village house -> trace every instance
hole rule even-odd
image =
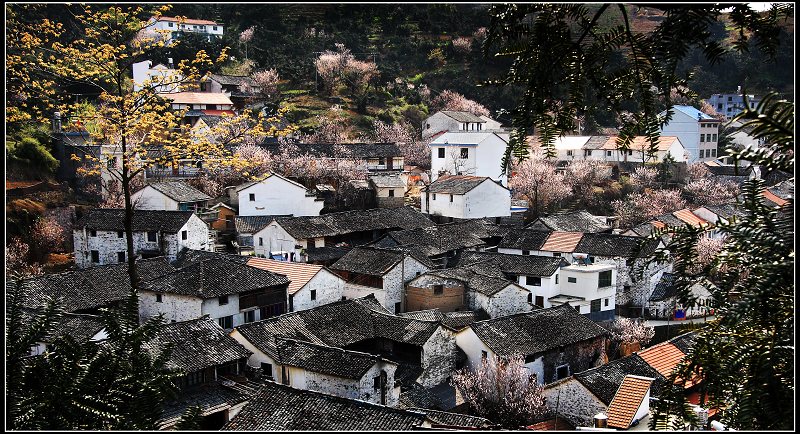
[[[486,116],[478,116],[469,112],[441,110],[426,118],[422,123],[422,138],[426,139],[443,132],[474,131],[504,131],[500,123]]]
[[[398,208],[404,206],[405,202],[406,183],[402,179],[399,174],[373,174],[369,176],[369,183],[376,192],[376,198],[378,207],[385,208]]]
[[[200,82],[200,90],[204,92],[219,93],[225,94],[230,98],[233,103],[235,108],[240,110],[245,108],[251,102],[256,98],[261,91],[261,88],[252,77],[220,74],[210,74],[205,81]]]
[[[170,32],[164,44],[169,44],[174,39],[178,39],[184,32],[189,33],[198,33],[207,36],[207,40],[210,42],[215,38],[220,38],[224,33],[224,26],[214,21],[188,18],[182,20],[178,17],[174,17],[158,16],[151,19],[148,27],[152,27],[155,30],[165,30]]]
[[[269,250],[270,245],[265,243],[265,229],[278,217],[290,217],[288,216],[234,216],[234,225],[237,236],[236,241],[240,255],[251,254],[260,257],[276,257],[282,261],[284,257],[285,252],[287,261],[299,261],[299,254],[293,250],[289,252],[278,250]]]
[[[87,342],[99,342],[109,338],[102,318],[96,315],[64,313],[55,322],[54,326],[31,347],[30,356],[38,356],[51,349],[56,341],[61,338],[70,338],[74,343],[83,344]],[[26,308],[22,308],[20,312],[22,321],[21,322],[22,328],[25,329],[34,321],[37,312],[33,309]]]
[[[23,306],[32,309],[39,309],[45,307],[50,299],[54,299],[65,312],[75,313],[98,314],[100,308],[116,306],[130,295],[131,288],[127,262],[88,268],[27,278],[21,281]],[[174,271],[174,267],[168,263],[164,257],[137,260],[137,272],[142,282],[146,282]],[[12,289],[10,279],[7,283],[7,292]]]
[[[530,311],[532,298],[529,290],[495,273],[488,275],[469,268],[449,268],[438,270],[432,270],[416,277],[406,285],[405,296],[406,310],[415,311],[434,309],[442,312],[463,311],[476,311],[481,310],[487,313],[490,319]]]
[[[502,184],[507,184],[507,172],[500,166],[508,141],[501,134],[490,132],[445,132],[440,135],[428,145],[431,150],[431,180],[436,181],[441,175],[467,175],[481,177],[488,177]]]
[[[533,252],[539,251],[551,235],[552,231],[548,229],[544,230],[538,229],[520,229],[514,228],[508,230],[498,243],[497,248],[498,253],[521,255],[529,255]],[[542,257],[547,255],[538,255]]]
[[[230,329],[238,325],[271,317],[286,312],[288,279],[284,276],[245,265],[241,261],[229,259],[224,255],[216,255],[212,257],[198,257],[175,271],[142,284],[140,295],[139,315],[142,320],[162,313],[167,321],[182,321],[194,319],[207,315],[225,329]]]
[[[705,101],[709,104],[719,113],[723,115],[729,120],[742,112],[746,107],[746,102],[749,103],[749,108],[754,109],[760,103],[761,98],[752,94],[748,95],[743,94],[741,90],[741,86],[737,86],[737,92],[726,94],[713,94]]]
[[[260,228],[254,235],[254,239],[263,238],[264,252],[288,252],[290,257],[302,258],[302,254],[314,249],[325,247],[357,246],[377,240],[388,232],[395,230],[412,229],[435,225],[430,220],[420,213],[409,207],[392,209],[377,209],[337,212],[316,216],[274,218],[267,226]]]
[[[187,91],[179,91],[181,92],[163,93],[157,95],[170,102],[173,111],[188,110],[184,116],[183,123],[188,127],[192,127],[197,123],[201,116],[207,115],[218,116],[225,114],[233,116],[235,113],[233,109],[233,103],[228,96],[223,93],[218,93]]]
[[[666,320],[680,320],[707,316],[713,314],[716,303],[712,292],[719,289],[706,278],[699,278],[689,286],[688,292],[695,301],[694,304],[688,305],[680,302],[680,297],[675,274],[664,272],[649,298],[648,311],[650,318]]]
[[[719,129],[721,121],[690,106],[676,105],[671,108],[673,112],[672,119],[659,130],[662,137],[677,137],[681,144],[689,154],[687,162],[704,161],[718,158],[718,141]],[[660,118],[666,116],[666,110],[659,114]]]
[[[163,182],[151,182],[142,189],[136,192],[131,195],[131,201],[134,205],[136,209],[149,210],[182,211],[192,211],[196,213],[201,209],[205,208],[211,197],[199,190],[182,181],[165,181]]]
[[[219,199],[215,199],[216,203],[210,206],[209,209],[214,219],[210,224],[211,229],[220,232],[235,232],[236,228],[235,220],[238,212],[238,209],[230,205]]]
[[[132,225],[134,252],[138,258],[147,258],[165,255],[168,261],[174,261],[182,249],[211,250],[213,246],[208,227],[197,215],[189,211],[134,210]],[[117,263],[127,262],[127,248],[124,221],[125,209],[92,209],[75,224],[73,234],[76,267],[81,268]]]
[[[630,375],[626,375],[615,396],[609,405],[607,411],[607,427],[625,430],[645,419],[649,417],[650,390],[654,380],[653,378]]]
[[[432,216],[437,219],[450,221],[491,217],[507,217],[511,215],[511,196],[509,190],[488,177],[468,176],[440,176],[438,179],[423,189],[422,206],[423,212]]]
[[[158,93],[168,93],[179,92],[181,88],[180,82],[184,81],[184,77],[179,71],[175,69],[170,57],[167,66],[160,63],[153,66],[151,60],[146,60],[132,64],[132,78],[134,91],[139,91],[144,87],[151,88]]]
[[[466,250],[482,250],[486,244],[481,235],[485,236],[482,223],[472,220],[457,222],[406,230],[390,232],[369,246],[387,248],[404,247],[413,248],[426,255],[431,262],[442,267],[447,267],[449,263],[455,261],[458,254]]]
[[[404,167],[404,160],[403,153],[395,143],[355,143],[339,144],[329,143],[325,144],[311,143],[294,143],[299,149],[301,156],[306,154],[318,159],[351,159],[362,160],[366,163],[366,167],[369,172],[396,171],[402,171]],[[283,147],[278,143],[265,143],[259,145],[264,149],[274,154],[279,154]]]
[[[534,310],[530,312],[476,322],[455,335],[457,344],[467,356],[467,362],[470,369],[476,370],[484,359],[494,360],[498,357],[523,356],[525,365],[536,377],[539,384],[547,384],[568,377],[574,372],[578,372],[607,363],[606,348],[608,332],[598,325],[567,305],[557,307]]]
[[[270,174],[265,179],[258,181],[253,181],[237,186],[234,191],[230,192],[232,205],[238,205],[239,216],[274,216],[278,215],[297,216],[318,216],[324,205],[323,200],[317,198],[315,194],[301,184],[277,174]]]
[[[176,398],[168,400],[164,405],[161,417],[157,423],[161,430],[173,429],[188,408],[197,404],[201,409],[200,428],[209,430],[220,428],[242,408],[255,389],[255,385],[247,381],[244,376],[246,360],[252,353],[230,337],[210,317],[201,318],[162,325],[151,340],[145,346],[146,350],[156,356],[166,347],[170,347],[171,351],[167,364],[168,368],[182,370],[184,374],[175,381],[179,389]]]
[[[396,314],[404,311],[404,285],[415,277],[430,270],[434,265],[425,256],[414,251],[394,250],[370,247],[356,247],[347,253],[330,267],[332,271],[345,280],[344,295],[348,298],[361,298],[371,293],[387,310]]]
[[[392,315],[372,295],[359,299],[345,300],[238,326],[230,334],[253,353],[248,362],[250,366],[261,368],[265,375],[274,377],[277,381],[297,387],[289,372],[289,378],[284,378],[279,347],[279,337],[346,350],[342,352],[327,353],[326,357],[335,357],[343,363],[357,363],[350,358],[355,357],[371,367],[384,366],[379,369],[365,370],[373,377],[358,376],[359,393],[368,394],[375,400],[376,388],[373,379],[382,370],[387,370],[385,380],[379,380],[385,386],[388,400],[390,390],[398,379],[405,388],[417,383],[425,387],[432,387],[444,382],[456,368],[456,346],[452,333],[446,330],[437,321],[424,321]],[[350,393],[355,379],[341,379],[315,382],[313,386],[326,393]],[[396,370],[384,363],[365,361],[363,353],[378,355],[399,365]],[[307,366],[305,370],[316,369],[319,376],[321,369],[332,369],[321,364],[316,367]],[[306,386],[311,387],[313,383],[307,382]],[[354,351],[360,354],[348,354]]]
[[[617,137],[610,137],[605,144],[600,147],[600,150],[605,153],[605,161],[617,163],[624,162],[630,163],[657,162],[663,161],[669,156],[677,162],[682,163],[687,162],[688,158],[687,150],[680,139],[670,134],[663,134],[658,140],[651,151],[651,144],[646,136],[634,136],[627,151],[620,150],[617,141]]]
[[[247,261],[247,265],[285,276],[289,279],[288,294],[288,312],[310,309],[319,306],[341,300],[345,291],[345,281],[329,269],[321,265],[284,261],[278,261],[270,259],[251,258]]]
[[[545,231],[579,232],[586,233],[611,233],[614,219],[604,216],[596,216],[584,210],[555,213],[539,217],[526,227],[526,229]]]
[[[711,232],[711,239],[718,239],[724,237],[725,233],[718,227],[720,223],[725,224],[730,223],[731,219],[735,217],[739,220],[746,215],[745,211],[734,202],[732,203],[717,205],[704,205],[692,211],[697,216],[707,222],[714,228]]]
[[[307,390],[302,390],[272,382],[266,382],[260,390],[238,414],[221,429],[225,431],[363,431],[367,432],[390,431],[404,431],[424,429],[479,429],[492,425],[489,421],[482,418],[453,413],[423,409],[399,409],[363,401],[344,398],[338,396]]]

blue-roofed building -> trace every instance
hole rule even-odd
[[[672,107],[673,115],[671,120],[661,128],[661,136],[677,136],[689,154],[688,162],[709,161],[718,158],[720,150],[718,149],[719,129],[721,121],[691,106],[676,105]],[[666,116],[666,110],[659,115]]]

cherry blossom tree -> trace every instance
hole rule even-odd
[[[278,89],[278,85],[281,79],[276,69],[270,69],[268,70],[263,70],[255,72],[251,77],[259,88],[259,96],[260,96],[270,101],[274,101],[279,97],[280,93]]]
[[[312,134],[308,135],[302,135],[297,139],[303,143],[345,143],[350,141],[347,134],[347,130],[349,126],[349,121],[339,114],[339,110],[329,110],[327,115],[316,117],[318,125]]]
[[[255,30],[255,26],[251,26],[251,27],[243,31],[239,36],[239,41],[244,44],[245,48],[245,58],[247,59],[248,58],[247,51],[247,46],[248,44],[252,39],[254,35]]]
[[[212,198],[222,196],[224,192],[224,185],[216,178],[207,173],[204,173],[199,176],[194,177],[187,180],[188,184],[208,195]]]
[[[630,194],[623,199],[613,201],[611,204],[615,214],[620,217],[620,225],[623,227],[631,227],[652,219],[657,216],[672,212],[686,207],[686,201],[683,199],[679,190],[670,189],[668,190],[647,190],[644,192],[635,192]]]
[[[737,183],[730,181],[719,181],[711,177],[707,177],[691,181],[683,188],[689,201],[696,206],[711,205],[719,205],[727,203],[731,201],[739,195],[740,190]]]
[[[336,43],[336,51],[326,50],[314,61],[318,76],[322,79],[324,88],[329,95],[333,95],[340,84],[344,84],[349,91],[351,96],[357,99],[362,99],[367,92],[372,79],[378,75],[378,69],[376,63],[356,60],[350,50],[340,43]]]
[[[655,187],[658,174],[658,172],[656,168],[645,166],[640,166],[635,168],[633,173],[631,174],[630,179],[631,184],[639,190],[642,190]]]
[[[688,268],[689,272],[694,274],[699,273],[714,262],[718,255],[721,253],[726,241],[725,238],[716,238],[700,237],[694,248],[695,252],[697,256],[696,260],[693,260]]]
[[[468,99],[459,93],[449,90],[445,90],[432,100],[431,106],[436,110],[440,110],[463,111],[471,113],[477,116],[490,116],[490,112],[486,107],[475,101]]]
[[[453,374],[452,382],[473,411],[478,415],[499,424],[508,429],[518,429],[534,422],[545,414],[546,408],[543,387],[539,385],[536,378],[525,366],[522,355],[508,358],[495,358],[482,360],[481,366],[475,371],[465,368]]]
[[[12,237],[6,245],[6,273],[7,277],[21,278],[35,276],[43,274],[43,269],[39,264],[30,260],[30,246],[18,237]]]
[[[476,43],[480,45],[487,39],[488,35],[488,29],[485,27],[479,27],[473,34],[473,38]]]
[[[35,260],[42,261],[51,253],[63,251],[66,236],[64,228],[53,219],[42,217],[37,220],[31,228],[30,235],[32,248],[31,253]]]
[[[404,122],[391,124],[377,120],[372,123],[372,129],[365,135],[360,138],[360,141],[366,142],[387,143],[396,143],[403,154],[405,163],[411,165],[415,165],[426,168],[430,168],[430,152],[428,145],[432,139],[421,140],[415,139],[414,130],[412,126]]]
[[[565,179],[571,186],[575,195],[583,199],[589,199],[593,194],[593,187],[602,180],[608,178],[608,175],[605,164],[598,160],[573,160],[567,165],[565,173]]]
[[[612,345],[625,346],[629,347],[633,345],[633,352],[647,345],[653,338],[655,334],[654,328],[646,326],[644,321],[621,317],[617,317],[609,326],[610,337]]]
[[[463,54],[467,54],[471,52],[471,48],[472,42],[469,38],[460,37],[452,40],[453,48],[456,53]]]
[[[699,180],[698,179],[710,177],[711,173],[708,168],[706,164],[701,162],[698,162],[687,165],[687,177],[689,181]]]
[[[538,154],[533,154],[529,158],[512,168],[512,175],[509,180],[509,187],[515,192],[526,196],[531,206],[532,213],[537,216],[553,204],[571,195],[571,188],[564,175],[556,170],[555,165]]]

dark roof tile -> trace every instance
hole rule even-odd
[[[165,181],[161,182],[152,182],[148,184],[151,187],[162,193],[168,197],[178,202],[197,202],[211,200],[211,197],[201,191],[182,181]]]
[[[651,392],[654,397],[660,393],[661,388],[666,383],[666,379],[641,358],[636,353],[613,361],[598,367],[590,369],[574,374],[574,377],[605,404],[608,405],[612,400],[622,382],[626,375],[635,375],[657,379],[652,386]]]
[[[428,258],[412,251],[405,253],[401,250],[397,249],[391,249],[363,247],[356,247],[349,251],[340,259],[330,266],[331,269],[351,272],[375,276],[382,276],[402,261],[405,256],[409,255],[421,263],[431,268],[433,267]]]
[[[491,178],[483,177],[460,175],[446,175],[440,177],[435,181],[427,186],[424,190],[430,193],[445,193],[461,195],[470,191],[479,185],[488,180],[492,182]]]
[[[366,210],[347,211],[327,214],[319,216],[307,216],[284,218],[278,219],[279,224],[291,235],[297,240],[311,238],[349,234],[358,232],[387,229],[399,230],[404,229],[412,229],[435,225],[432,221],[419,212],[409,207],[389,209],[382,208]]]
[[[179,368],[189,372],[195,372],[210,367],[219,365],[249,357],[252,353],[225,332],[216,321],[207,316],[198,319],[166,324],[162,325],[152,340],[146,345],[149,351],[157,353],[167,347],[171,349],[168,365],[174,368]]]
[[[510,229],[501,240],[498,247],[510,249],[531,250],[539,250],[544,244],[551,232],[542,230],[530,229]]]
[[[554,231],[595,233],[611,231],[611,227],[606,224],[606,218],[601,216],[595,216],[583,210],[552,214],[548,216],[541,217],[527,227],[537,229],[546,229]]]
[[[322,345],[290,339],[279,338],[277,348],[281,364],[305,369],[309,371],[351,379],[359,379],[380,360],[379,356]]]
[[[463,267],[470,266],[477,263],[486,263],[495,265],[504,273],[516,275],[525,275],[545,277],[551,276],[558,270],[561,265],[566,263],[563,258],[549,257],[530,255],[518,255],[487,252],[477,252],[470,251],[462,253],[458,263],[458,267]]]
[[[659,241],[645,238],[613,234],[594,234],[586,233],[581,239],[575,249],[575,252],[586,253],[593,256],[633,258],[641,258],[651,256],[657,249]]]
[[[187,222],[194,213],[190,211],[139,210],[138,210],[134,210],[132,226],[134,232],[149,231],[161,231],[171,233],[177,233]],[[75,224],[75,228],[84,228],[98,230],[109,230],[120,231],[125,230],[124,223],[125,209],[99,209],[92,209]]]

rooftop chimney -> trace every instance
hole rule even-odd
[[[52,132],[55,133],[59,133],[62,131],[61,116],[60,112],[57,111],[53,113],[52,126]]]
[[[593,424],[594,428],[607,428],[607,420],[608,418],[606,414],[602,413],[597,413],[593,418]]]

